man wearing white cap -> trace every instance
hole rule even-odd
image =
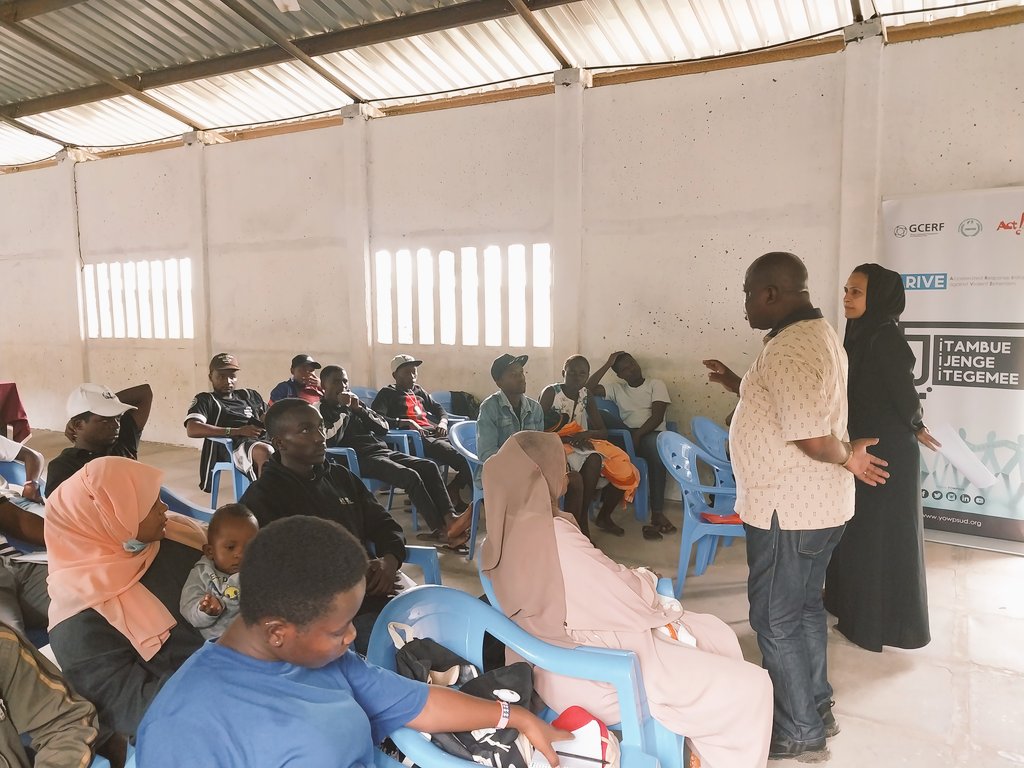
[[[146,383],[115,393],[103,385],[84,383],[74,389],[67,400],[68,423],[66,434],[73,444],[49,462],[45,487],[48,494],[93,459],[102,456],[117,456],[137,459],[141,434],[149,418],[153,397],[152,388]]]

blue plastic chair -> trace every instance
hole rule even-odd
[[[729,516],[734,513],[736,487],[708,486],[702,485],[698,472],[698,460],[715,470],[730,470],[728,464],[717,459],[681,435],[670,430],[659,433],[657,444],[660,456],[670,476],[679,484],[683,507],[683,524],[675,591],[677,600],[682,595],[692,549],[695,543],[698,547],[694,575],[702,575],[713,560],[718,542],[725,537],[733,538],[744,537],[744,527],[740,524],[706,522],[701,515]],[[707,498],[714,498],[714,507],[708,503]]]
[[[4,461],[0,463],[0,477],[2,477],[9,483],[20,486],[24,485],[26,478],[26,473],[24,464],[18,461]]]
[[[617,429],[608,429],[609,440],[618,444],[627,454],[640,475],[640,483],[635,493],[634,500],[634,506],[635,518],[639,521],[646,521],[650,516],[649,493],[649,469],[646,459],[637,456],[632,436],[629,430]],[[608,412],[619,418],[619,409],[615,403],[605,398],[595,397],[595,403],[599,410]]]
[[[622,713],[621,763],[626,768],[658,768],[656,723],[650,715],[637,659],[632,652],[584,647],[573,649],[554,647],[531,636],[493,608],[461,591],[445,587],[423,586],[402,593],[384,607],[376,622],[370,638],[367,660],[394,672],[396,650],[388,630],[391,622],[411,625],[415,638],[429,637],[481,668],[484,633],[492,635],[530,663],[562,675],[608,683],[616,688]],[[471,768],[477,764],[444,753],[414,730],[402,727],[391,734],[392,740],[415,764],[427,768]],[[677,747],[676,764],[661,764],[666,768],[679,768],[681,748]]]
[[[366,477],[362,475],[357,455],[354,449],[346,447],[331,447],[326,449],[329,456],[338,456],[344,458],[347,467],[353,474],[357,475],[372,493],[387,491],[388,495],[386,509],[391,512],[393,505],[395,493],[395,487],[380,480]],[[397,432],[388,432],[384,439],[393,450],[410,453],[410,436]],[[415,505],[411,505],[411,511],[414,530],[419,530],[418,514]],[[417,432],[414,439],[419,440],[420,449],[422,450],[422,440]]]
[[[233,450],[232,439],[225,437],[208,437],[207,440],[223,445],[229,454],[229,461],[215,463],[211,472],[211,504],[213,508],[218,508],[220,477],[220,472],[229,472],[232,478],[235,499],[236,503],[251,483],[250,478],[235,466],[230,457]]]
[[[379,390],[378,388],[357,386],[351,386],[349,389],[353,394],[357,395],[362,402],[367,406],[370,406],[375,398]]]
[[[452,398],[451,391],[445,390],[443,391],[437,391],[430,393],[432,399],[443,407],[448,416],[449,425],[453,425],[455,422],[468,420],[468,417],[461,415],[452,413]]]
[[[470,470],[474,473],[473,496],[470,508],[471,520],[470,536],[468,542],[468,549],[467,560],[473,560],[479,525],[480,510],[484,500],[483,490],[476,477],[476,470],[481,464],[476,453],[477,447],[476,421],[465,420],[451,425],[449,436],[450,443],[469,463]]]
[[[438,585],[442,583],[440,566],[436,550],[432,547],[406,545],[405,562],[418,567],[422,570],[425,583]],[[209,522],[212,517],[214,510],[197,506],[186,500],[167,488],[162,486],[160,490],[160,498],[168,506],[169,510],[191,517],[205,523]]]
[[[215,509],[204,508],[193,504],[175,493],[168,488],[161,486],[160,491],[160,499],[167,505],[169,510],[195,519],[208,524]]]
[[[730,462],[728,447],[729,431],[707,417],[701,416],[695,416],[691,421],[691,430],[697,444],[707,452],[721,461]]]
[[[710,419],[700,416],[695,416],[691,422],[691,430],[698,446],[717,459],[729,465],[728,469],[715,469],[716,484],[726,487],[735,487],[735,479],[731,467],[731,461],[728,451],[728,444],[729,434],[728,430]]]

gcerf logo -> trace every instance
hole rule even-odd
[[[997,227],[997,231],[1011,231],[1020,236],[1024,230],[1024,212],[1023,210],[1019,219],[1007,221],[1001,220]]]

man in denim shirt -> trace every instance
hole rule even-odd
[[[527,384],[524,368],[529,356],[523,355],[517,357],[506,353],[495,359],[491,367],[491,376],[500,389],[481,403],[477,424],[477,452],[481,464],[497,452],[507,439],[517,432],[527,430],[544,431],[543,411],[539,403],[525,395]],[[482,469],[478,468],[475,475],[479,483]]]
[[[517,357],[506,353],[494,360],[491,367],[491,375],[500,389],[481,403],[477,424],[477,453],[480,463],[475,474],[477,484],[481,482],[482,464],[497,452],[507,439],[517,432],[529,430],[544,431],[543,410],[538,402],[525,395],[527,385],[524,367],[528,359],[525,355]],[[583,484],[579,473],[570,471],[566,465],[568,482],[564,502],[564,510],[579,518],[583,497]]]

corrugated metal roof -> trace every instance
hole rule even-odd
[[[757,49],[832,32],[853,22],[850,0],[577,0],[533,13],[574,67],[615,68],[696,59]],[[432,99],[442,94],[477,92],[547,81],[560,64],[519,15],[509,16],[321,55],[315,59],[362,99],[387,105]],[[268,37],[216,0],[86,0],[18,22],[24,27],[79,54],[114,77],[142,74],[258,49],[280,53]],[[302,63],[290,61],[151,89],[146,93],[204,127],[214,128],[287,120],[336,109],[351,100]],[[487,8],[487,16],[511,12],[511,7],[487,0],[300,0],[300,13],[278,12],[273,0],[244,0],[264,24],[294,40],[395,20],[433,11],[465,21],[475,9]],[[159,140],[189,130],[183,123],[129,97],[121,97],[18,118],[70,144],[88,147],[114,146]],[[97,83],[97,79],[0,27],[0,106],[72,91]],[[1024,0],[1003,0],[932,11],[952,0],[872,0],[887,27],[1022,5]],[[23,163],[56,146],[5,125],[0,133],[0,164]]]
[[[25,164],[43,160],[52,156],[61,150],[61,146],[50,141],[19,130],[4,123],[0,123],[0,161],[9,164]]]
[[[482,84],[523,78],[559,69],[557,62],[518,16],[491,21],[326,55],[318,59],[369,100],[378,101],[477,87]]]
[[[187,115],[202,115],[205,124],[220,127],[242,125],[275,120],[282,120],[330,110],[352,103],[350,99],[304,65],[297,63],[287,63],[151,90],[147,93]]]
[[[72,144],[88,148],[121,146],[158,140],[183,134],[192,128],[131,97],[124,96],[37,115],[22,117],[21,121],[43,132]]]
[[[733,0],[586,0],[538,12],[548,30],[561,42],[576,66],[591,67],[626,66],[655,62],[685,60],[739,52],[829,32],[853,22],[849,2],[837,0],[776,0],[772,2],[737,2]]]
[[[0,28],[0,104],[6,104],[38,96],[79,88],[96,83],[96,79],[26,41],[5,29]]]

